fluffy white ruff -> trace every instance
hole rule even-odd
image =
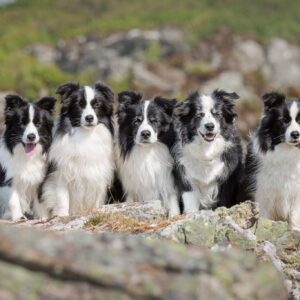
[[[0,187],[0,210],[2,213],[2,218],[16,220],[24,217],[24,213],[29,210],[31,203],[33,204],[33,210],[36,212],[39,206],[37,196],[37,191],[39,186],[43,180],[45,174],[46,162],[46,155],[42,154],[42,148],[40,144],[37,144],[35,153],[31,156],[26,155],[22,144],[17,145],[14,149],[14,153],[12,155],[8,150],[3,142],[0,148],[0,163],[6,170],[6,180],[12,178],[12,186]]]
[[[269,151],[264,154],[259,150],[258,144],[255,137],[253,144],[254,153],[257,155],[261,165],[260,165],[256,179],[256,184],[255,201],[259,203],[261,217],[270,219],[287,221],[292,229],[300,230],[300,195],[299,191],[300,185],[300,148],[283,143],[276,146],[274,151]]]
[[[120,151],[117,142],[116,149],[116,159],[119,173],[124,189],[127,194],[127,201],[142,202],[146,202],[154,200],[161,200],[164,206],[169,213],[169,217],[180,214],[180,211],[178,201],[178,192],[175,186],[172,172],[173,164],[173,160],[166,145],[157,142],[152,144],[139,145],[135,145],[131,151],[124,160],[120,155]]]
[[[74,128],[71,135],[67,134],[55,138],[51,146],[48,160],[56,162],[57,170],[49,176],[48,180],[45,182],[43,190],[44,208],[41,217],[46,217],[50,210],[52,215],[64,216],[94,209],[105,203],[106,194],[108,185],[112,182],[114,166],[113,155],[113,138],[111,132],[102,123],[92,128]]]
[[[186,175],[192,185],[192,191],[183,193],[182,197],[184,204],[185,212],[188,213],[199,210],[200,206],[206,209],[212,208],[215,204],[217,200],[218,190],[218,184],[217,180],[226,172],[225,164],[221,159],[221,154],[224,152],[225,148],[230,146],[230,143],[226,142],[221,135],[218,135],[213,142],[205,142],[202,137],[199,136],[195,137],[194,141],[183,146],[182,153],[180,160],[180,163],[185,166]]]

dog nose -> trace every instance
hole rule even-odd
[[[33,133],[31,133],[27,135],[27,140],[32,142],[33,141],[36,139],[36,135]]]
[[[298,131],[292,131],[290,135],[291,135],[292,138],[297,139],[299,138],[300,134]]]
[[[205,128],[209,131],[213,131],[215,126],[213,123],[207,123],[206,125],[205,123]]]
[[[144,130],[141,132],[141,136],[145,139],[147,139],[151,136],[151,132],[148,130]]]
[[[94,118],[93,115],[87,115],[85,118],[85,120],[89,123],[93,122]]]

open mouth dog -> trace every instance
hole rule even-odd
[[[214,141],[214,140],[216,136],[216,134],[212,133],[208,133],[202,134],[200,131],[200,134],[203,138],[205,141],[210,142]]]
[[[36,148],[36,144],[34,143],[25,143],[25,144],[23,143],[24,148],[26,155],[31,156],[35,154]]]

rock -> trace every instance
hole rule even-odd
[[[299,272],[300,268],[300,232],[289,230],[287,222],[277,222],[259,218],[259,204],[248,201],[229,209],[222,207],[215,210],[202,210],[196,213],[178,216],[167,220],[166,211],[162,208],[160,200],[147,203],[124,203],[101,206],[98,210],[84,215],[65,217],[57,217],[50,220],[31,220],[19,223],[1,221],[5,223],[12,224],[19,230],[30,227],[44,232],[51,231],[57,233],[62,232],[60,241],[63,241],[63,236],[67,240],[72,236],[70,231],[86,231],[97,239],[102,237],[96,233],[106,234],[110,232],[131,234],[155,244],[159,241],[165,241],[171,248],[174,243],[184,245],[188,248],[197,249],[205,248],[216,254],[224,253],[231,256],[234,251],[245,251],[246,257],[252,253],[256,256],[259,262],[271,262],[282,275],[285,285],[288,290],[290,299],[296,299],[299,294],[300,282]],[[212,290],[221,286],[219,281],[204,274],[201,276],[201,286],[209,285]],[[249,298],[247,293],[252,293],[252,285],[249,290],[242,290],[237,287],[230,289],[229,295],[234,291],[234,297]],[[1,229],[3,224],[0,224],[0,236],[2,243],[0,247],[0,263],[1,261],[1,247],[7,247],[1,236]],[[268,275],[262,275],[268,285]],[[228,267],[235,269],[229,259]],[[115,240],[123,240],[122,235]],[[236,280],[229,277],[229,282]],[[27,243],[32,242],[29,237]],[[11,251],[13,246],[7,248]],[[246,296],[242,297],[244,291]],[[80,239],[84,239],[82,235]],[[34,245],[38,245],[37,241]]]
[[[183,245],[156,240],[147,240],[132,236],[106,234],[100,235],[93,235],[85,233],[70,233],[66,235],[56,235],[30,229],[18,229],[2,224],[0,228],[0,293],[1,299],[39,299],[93,299],[97,298],[114,299],[204,299],[218,298],[227,299],[287,299],[287,294],[282,281],[278,273],[271,263],[258,263],[253,255],[239,251],[216,253],[210,252],[203,248],[188,248]]]
[[[246,202],[228,209],[224,208],[219,208],[214,211],[201,211],[191,215],[187,215],[184,219],[173,222],[169,225],[154,232],[143,233],[142,235],[152,239],[166,239],[194,246],[205,246],[216,252],[232,249],[241,249],[254,252],[261,261],[272,261],[278,270],[284,274],[285,279],[292,282],[289,292],[290,296],[298,293],[300,277],[296,275],[300,267],[300,232],[289,230],[286,222],[275,222],[270,220],[258,218],[258,203]]]
[[[141,64],[136,64],[133,68],[133,80],[136,85],[141,86],[149,86],[154,87],[162,91],[167,93],[171,93],[176,91],[178,87],[172,83],[169,82],[153,73],[146,68],[145,64],[139,63]]]
[[[144,60],[144,53],[155,41],[161,49],[160,58],[169,58],[175,55],[184,53],[185,49],[180,31],[173,28],[164,28],[160,30],[150,30],[144,31],[137,29],[133,29],[124,34],[118,33],[110,36],[103,40],[99,40],[93,37],[78,37],[74,39],[60,41],[57,45],[56,50],[56,62],[64,71],[72,73],[78,73],[87,70],[92,70],[99,74],[104,79],[109,79],[118,80],[122,78],[133,70],[135,65]]]
[[[20,222],[16,224],[19,227],[33,227],[40,230],[66,232],[88,230],[86,223],[91,219],[99,216],[106,217],[105,221],[107,222],[108,218],[112,218],[115,223],[117,219],[127,220],[126,219],[149,224],[151,223],[160,222],[167,219],[167,215],[166,210],[161,206],[161,201],[157,200],[146,203],[124,203],[105,205],[101,206],[99,209],[84,215],[76,215],[65,217],[57,217],[46,220],[28,220],[24,222]],[[100,230],[99,229],[101,222],[98,222],[97,227],[98,231],[108,231],[106,224],[104,223]],[[133,225],[129,223],[129,226]]]
[[[274,38],[267,46],[266,53],[268,66],[265,67],[263,71],[268,80],[271,87],[276,88],[286,88],[291,87],[299,89],[299,82],[298,78],[300,77],[300,49],[297,47],[288,43],[287,41],[279,38]]]
[[[233,48],[232,55],[232,61],[228,64],[234,64],[237,70],[243,73],[248,73],[253,72],[262,68],[266,63],[264,51],[263,47],[260,44],[253,40],[241,40],[239,38]]]
[[[41,63],[46,65],[50,65],[55,63],[57,59],[57,54],[54,48],[46,44],[41,43],[37,43],[27,46],[25,49],[26,52],[36,57]]]
[[[212,93],[213,90],[218,89],[223,89],[229,92],[235,92],[239,94],[241,98],[246,99],[251,99],[255,98],[255,94],[254,93],[250,88],[251,87],[246,87],[244,84],[242,75],[238,72],[232,71],[224,71],[215,78],[212,79],[204,83],[201,89],[201,92],[206,93]]]

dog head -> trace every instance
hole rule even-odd
[[[61,115],[69,119],[72,127],[81,127],[86,129],[90,129],[101,123],[105,124],[109,129],[111,126],[111,117],[113,113],[113,107],[114,95],[111,89],[107,86],[99,82],[92,86],[80,86],[79,83],[68,82],[58,87],[56,93],[60,95],[62,104]]]
[[[5,119],[6,129],[4,135],[4,139],[7,146],[12,154],[14,147],[21,143],[24,147],[24,150],[27,155],[31,156],[35,154],[38,143],[42,146],[43,152],[47,151],[51,142],[54,110],[56,99],[49,97],[45,97],[30,104],[28,101],[17,95],[7,95],[5,98],[6,102],[5,113]]]
[[[262,146],[262,150],[273,149],[276,145],[281,143],[285,143],[292,146],[300,146],[300,99],[286,100],[286,95],[274,92],[273,92],[264,95],[263,98],[264,108],[264,112],[259,128],[258,134],[260,142]]]
[[[193,92],[183,101],[178,103],[175,111],[175,115],[180,122],[182,129],[185,134],[185,142],[191,142],[195,136],[199,136],[207,143],[213,142],[217,136],[223,134],[227,127],[233,124],[236,114],[234,107],[234,100],[239,99],[239,96],[235,93],[228,93],[222,90],[216,90],[211,94],[200,94],[197,92]]]
[[[161,97],[156,97],[152,100],[142,100],[142,96],[138,93],[131,91],[127,91],[120,93],[118,98],[119,102],[117,112],[118,116],[119,132],[120,139],[125,137],[131,139],[132,146],[134,144],[144,145],[153,144],[159,141],[164,134],[168,131],[172,122],[172,116],[176,103],[175,99],[169,99]]]

